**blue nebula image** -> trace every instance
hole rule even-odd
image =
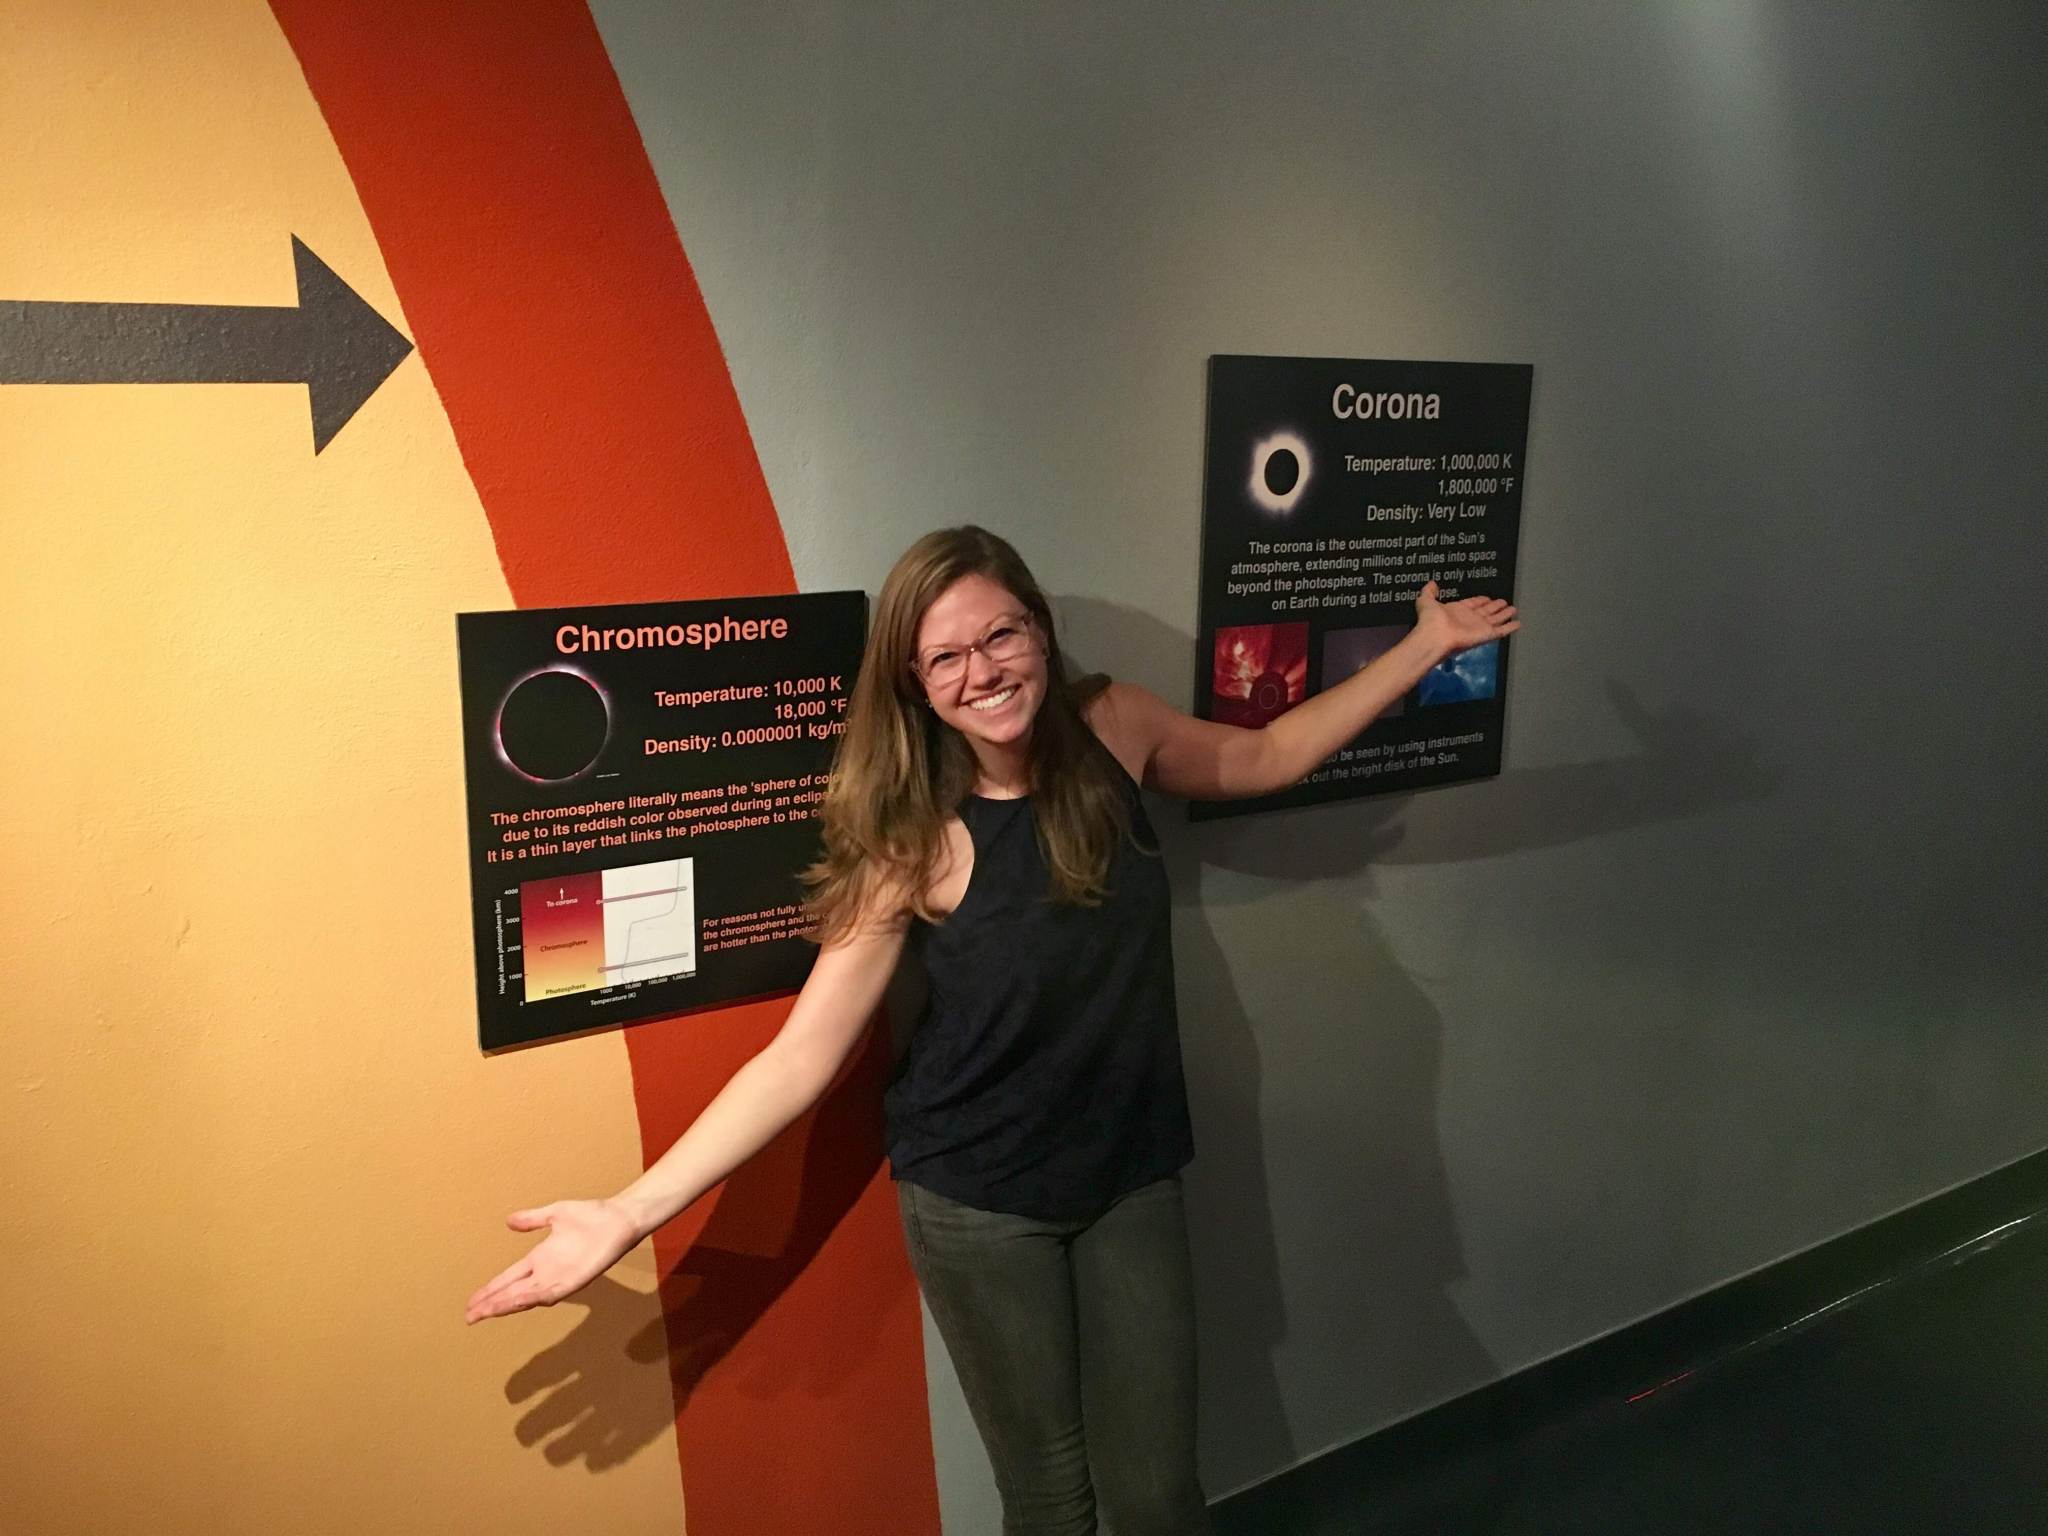
[[[1457,654],[1440,663],[1424,676],[1419,685],[1419,703],[1424,706],[1467,702],[1492,698],[1496,693],[1499,643],[1494,641]]]

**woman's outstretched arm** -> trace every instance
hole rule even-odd
[[[901,914],[863,922],[822,949],[789,1015],[773,1039],[738,1071],[677,1141],[639,1177],[610,1198],[567,1200],[511,1214],[506,1221],[515,1231],[547,1230],[533,1250],[470,1295],[465,1318],[472,1322],[560,1301],[596,1278],[645,1237],[719,1183],[822,1097],[864,1035],[902,951],[908,924]]]
[[[1161,792],[1191,799],[1239,799],[1272,793],[1299,782],[1417,684],[1427,672],[1449,656],[1519,630],[1516,609],[1502,600],[1474,597],[1443,604],[1432,581],[1417,595],[1417,624],[1401,641],[1344,681],[1302,702],[1261,729],[1248,729],[1194,719],[1142,689],[1115,683],[1090,719],[1120,758],[1144,764],[1143,781]]]

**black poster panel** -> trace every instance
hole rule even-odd
[[[1529,365],[1216,356],[1210,362],[1194,713],[1203,718],[1256,728],[1368,665],[1413,627],[1415,595],[1432,578],[1445,600],[1474,595],[1512,599],[1532,375]],[[1190,815],[1203,819],[1471,780],[1499,773],[1508,669],[1506,640],[1448,659],[1299,786],[1252,800],[1193,803]]]
[[[463,614],[457,616],[480,1039],[487,1050],[800,987],[816,951],[801,934],[799,873],[818,853],[816,815],[865,636],[866,596],[847,593]]]

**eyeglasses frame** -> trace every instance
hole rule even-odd
[[[990,655],[986,648],[991,633],[997,629],[1012,625],[1022,631],[1028,640],[1037,629],[1036,619],[1028,610],[998,617],[986,628],[978,639],[957,648],[961,655],[962,678],[972,656],[977,653],[993,663],[1000,665],[998,659]],[[928,689],[935,686],[926,675],[919,658],[912,657],[906,666],[914,677]]]

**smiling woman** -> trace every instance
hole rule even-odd
[[[995,535],[970,527],[927,534],[900,559],[883,586],[823,810],[825,856],[813,873],[813,909],[826,942],[845,929],[881,889],[900,891],[913,915],[928,922],[944,911],[952,892],[943,875],[965,876],[959,807],[971,794],[999,800],[1031,792],[1040,841],[1057,899],[1084,904],[1098,898],[1114,844],[1127,826],[1125,775],[1086,717],[1107,688],[1107,678],[1068,679],[1048,601],[1016,551]]]
[[[521,1230],[549,1227],[545,1241],[470,1298],[471,1320],[560,1300],[717,1183],[823,1094],[859,1042],[906,948],[923,961],[932,999],[885,1095],[888,1150],[911,1259],[995,1469],[1008,1532],[1093,1532],[1098,1511],[1118,1532],[1190,1533],[1208,1528],[1196,1467],[1193,1303],[1179,1173],[1193,1153],[1176,1018],[1167,881],[1137,786],[1184,796],[1232,799],[1296,782],[1447,657],[1515,631],[1514,610],[1498,600],[1439,603],[1433,583],[1418,596],[1416,626],[1353,674],[1256,730],[1193,719],[1133,686],[1068,675],[1046,598],[1012,546],[981,528],[927,534],[896,563],[883,588],[822,810],[824,854],[807,876],[820,956],[785,1024],[649,1171],[613,1199],[565,1201],[512,1218]]]

